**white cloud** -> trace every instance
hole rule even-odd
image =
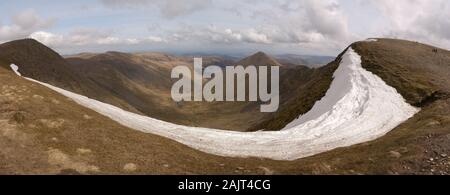
[[[336,39],[345,39],[349,36],[347,20],[346,16],[344,14],[343,10],[341,10],[339,2],[334,0],[323,0],[319,1],[315,0],[306,1],[305,9],[308,17],[301,19],[307,21],[305,27],[307,31],[313,31],[321,34],[325,37]]]
[[[450,49],[450,1],[446,0],[322,0],[257,0],[230,0],[226,1],[210,0],[191,0],[187,1],[167,0],[99,0],[100,4],[91,4],[92,8],[81,13],[73,14],[69,22],[75,26],[69,26],[64,16],[55,15],[63,26],[58,26],[59,34],[49,28],[55,23],[55,19],[41,17],[31,9],[6,17],[2,15],[3,25],[0,24],[0,41],[5,41],[32,36],[53,47],[64,48],[75,48],[79,50],[95,48],[106,48],[111,45],[118,49],[131,50],[135,48],[140,50],[155,49],[151,46],[159,46],[163,49],[201,49],[216,48],[239,52],[257,49],[273,48],[273,51],[289,49],[291,51],[306,50],[310,53],[336,54],[351,43],[369,37],[388,37],[415,40]],[[83,27],[86,22],[90,28]],[[94,20],[87,22],[84,21],[93,18]],[[130,23],[122,23],[126,20]]]
[[[384,0],[372,0],[372,4],[382,13],[386,22],[385,26],[381,26],[379,30],[382,36],[397,38],[416,40],[448,48],[450,48],[450,1],[446,0],[398,0],[394,1]]]
[[[159,43],[163,42],[167,42],[168,41],[160,37],[154,36],[150,36],[146,38],[145,37],[144,41],[151,42]]]
[[[175,30],[174,32],[166,32],[172,35],[171,39],[175,41],[186,41],[190,40],[202,42],[223,43],[249,43],[264,44],[268,44],[272,42],[270,38],[264,33],[253,28],[242,29],[238,30],[233,30],[229,28],[223,28],[212,25],[205,28],[197,26],[185,26]]]
[[[250,14],[254,22],[244,26],[239,24],[239,27],[216,25],[209,25],[205,28],[204,24],[180,25],[178,29],[171,30],[166,34],[175,34],[178,40],[208,42],[215,44],[242,44],[245,48],[245,44],[259,44],[267,46],[281,46],[285,45],[299,47],[305,47],[325,49],[338,51],[354,41],[356,36],[350,32],[347,18],[338,1],[332,0],[307,0],[303,1],[290,1],[282,2],[268,1],[261,3],[267,6],[255,6],[255,2],[249,1],[239,2],[237,7],[233,9],[233,13],[239,10],[245,20]],[[225,8],[224,12],[229,12],[229,8]],[[229,3],[237,3],[233,1]]]
[[[172,19],[181,16],[190,14],[206,8],[211,5],[212,0],[191,0],[187,1],[171,0],[100,0],[105,6],[113,8],[139,8],[143,9],[151,7],[155,7],[158,8],[162,15],[166,18]]]
[[[55,21],[55,19],[43,19],[33,10],[31,8],[13,16],[12,19],[13,23],[23,29],[32,29],[45,28],[51,26]]]
[[[96,40],[96,43],[102,45],[107,45],[118,44],[122,42],[122,40],[116,37],[112,37],[110,36],[108,37],[107,37]]]
[[[132,38],[129,38],[125,39],[125,42],[128,44],[134,45],[135,44],[139,44],[140,41],[138,39]]]
[[[98,43],[99,44],[105,44],[109,43],[114,42],[114,37],[111,36],[112,32],[107,30],[103,30],[90,28],[80,28],[72,30],[68,35],[66,35],[67,42],[69,42],[75,45],[86,45]]]
[[[92,46],[99,45],[97,46],[129,45],[133,45],[151,43],[168,43],[165,39],[155,36],[151,36],[144,38],[122,38],[114,36],[108,31],[103,31],[92,29],[77,29],[65,35],[52,33],[43,31],[38,31],[33,33],[28,37],[39,41],[44,44],[55,49],[62,48],[77,46],[81,47],[86,46]]]
[[[244,31],[242,35],[242,40],[251,43],[261,43],[266,44],[271,43],[271,41],[267,35],[254,29],[249,29],[245,31]]]
[[[274,4],[269,10],[256,10],[253,16],[263,18],[264,23],[260,26],[260,32],[266,35],[271,42],[275,44],[283,44],[298,45],[304,47],[314,45],[321,45],[325,48],[339,50],[346,46],[355,40],[355,35],[349,31],[348,19],[338,0],[307,0],[303,1],[288,1]]]
[[[32,38],[39,41],[44,44],[51,47],[56,47],[62,45],[64,42],[64,38],[62,35],[58,35],[47,32],[41,31],[37,31],[39,32],[35,32],[30,35],[30,38]]]
[[[53,25],[55,21],[53,18],[45,19],[41,17],[32,9],[29,9],[16,14],[11,17],[11,23],[7,25],[0,25],[0,41],[6,41],[28,37],[32,33],[39,30],[45,29]]]

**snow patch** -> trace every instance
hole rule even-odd
[[[363,41],[364,42],[377,42],[378,40],[379,39],[370,38]]]
[[[373,140],[382,136],[418,112],[420,110],[409,105],[395,89],[387,85],[381,78],[362,68],[360,56],[350,47],[343,56],[341,63],[334,74],[334,79],[326,95],[306,114],[293,121],[283,131],[269,132],[264,131],[252,132],[236,132],[214,129],[182,126],[125,111],[117,107],[107,104],[31,79],[26,79],[39,83],[72,99],[79,104],[89,108],[118,122],[123,125],[133,129],[162,136],[176,141],[201,151],[217,155],[232,157],[253,157],[268,158],[278,160],[293,160],[317,154],[341,147],[345,147]]]
[[[19,67],[17,65],[13,64],[10,65],[11,68],[14,72],[16,74],[19,76],[21,76],[21,73],[17,70],[19,70]]]

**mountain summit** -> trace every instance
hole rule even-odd
[[[13,63],[20,66],[22,74],[26,77],[28,77],[67,89],[79,92],[79,76],[74,74],[74,72],[70,65],[57,52],[37,41],[33,39],[22,39],[0,44],[0,60],[8,65],[9,64]],[[10,67],[4,67],[8,69]]]
[[[275,60],[275,59],[263,52],[260,51],[256,53],[237,62],[236,65],[248,66],[252,65],[257,66],[268,66],[266,65],[273,66],[281,66],[283,65]]]

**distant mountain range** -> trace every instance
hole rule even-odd
[[[317,68],[321,66],[325,65],[333,61],[336,57],[328,56],[303,55],[295,54],[281,54],[277,55],[270,56],[274,59],[279,63],[292,66],[301,65],[313,68]],[[227,64],[236,64],[236,62],[243,59],[248,56],[240,55],[225,55],[219,54],[197,53],[193,53],[191,54],[184,54],[181,56],[196,57],[215,57],[218,59],[222,59],[215,64],[220,66],[227,65],[222,62],[227,62]],[[265,52],[260,52],[263,53]]]
[[[302,65],[290,66],[284,66],[272,57],[262,52],[257,53],[236,62],[215,56],[203,56],[205,66],[214,64],[235,65],[273,65],[280,66],[280,107],[278,115],[289,113],[289,117],[283,116],[282,120],[278,121],[277,113],[260,113],[259,108],[260,102],[187,102],[177,103],[172,100],[170,93],[171,87],[175,80],[170,80],[170,72],[173,67],[181,65],[192,67],[193,58],[186,56],[177,56],[161,53],[150,52],[134,53],[109,52],[103,53],[84,53],[64,58],[49,48],[32,39],[27,39],[10,42],[0,46],[6,51],[0,57],[20,66],[21,72],[24,76],[36,79],[119,107],[129,111],[182,125],[197,126],[243,131],[251,131],[263,129],[272,130],[278,130],[299,115],[306,112],[314,105],[315,101],[324,95],[331,81],[331,75],[336,67],[336,63],[317,69],[312,69]],[[293,110],[286,113],[286,109]]]
[[[287,54],[284,54],[280,55],[276,55],[275,57],[280,63],[287,64],[300,65],[304,65],[312,68],[316,68],[322,66],[323,66],[331,62],[335,59],[335,57],[327,56],[321,56],[307,55]]]

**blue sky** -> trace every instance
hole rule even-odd
[[[410,39],[450,49],[450,1],[444,0],[283,0],[90,0],[68,1],[44,0],[24,0],[8,1],[0,0],[0,42],[29,37],[37,39],[63,54],[83,52],[100,52],[114,50],[130,52],[135,51],[157,51],[181,53],[190,53],[199,52],[233,54],[242,53],[250,53],[261,50],[273,54],[289,53],[300,54],[335,55],[352,42],[372,37],[385,37]]]

